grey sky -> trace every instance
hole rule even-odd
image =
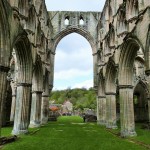
[[[48,10],[51,11],[58,11],[56,10],[63,11],[61,10],[66,11],[102,11],[105,1],[106,0],[45,0],[47,7]]]

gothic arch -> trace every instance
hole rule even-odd
[[[142,80],[139,80],[134,87],[133,91],[134,89],[135,91],[136,86],[139,84],[142,86],[145,91],[147,98],[149,98],[149,90],[147,82]]]
[[[122,46],[121,45],[121,50],[119,65],[119,85],[132,85],[133,67],[135,58],[137,54],[137,52],[141,47],[142,51],[144,51],[140,41],[135,37],[136,38],[128,37],[124,42]]]
[[[137,54],[137,51],[141,48],[143,48],[141,44],[140,46],[140,42],[137,38],[127,37],[124,42],[122,46],[121,45],[121,50],[119,66],[119,78],[118,76],[119,82],[119,91],[120,105],[120,109],[121,131],[121,135],[125,137],[128,136],[134,136],[136,135],[135,128],[134,108],[133,101],[133,73],[134,61]]]
[[[106,80],[106,84],[105,89],[106,89],[106,93],[109,92],[116,93],[116,88],[117,84],[116,86],[116,80],[117,72],[115,64],[113,60],[109,59],[106,70],[106,78],[105,76]]]
[[[97,93],[98,91],[98,96],[102,96],[105,97],[105,79],[102,73],[100,72],[98,75],[98,89]]]
[[[31,84],[32,78],[32,58],[31,47],[28,39],[25,33],[21,33],[23,34],[18,35],[13,44],[13,46],[16,51],[17,62],[18,68],[18,82],[23,83],[27,83]]]
[[[83,37],[87,39],[87,40],[90,44],[92,48],[93,54],[97,53],[96,52],[96,49],[94,39],[89,32],[83,29],[74,27],[70,27],[62,31],[53,38],[54,44],[52,50],[55,52],[57,45],[62,38],[71,33],[75,33],[74,32],[79,34],[83,36]]]
[[[98,83],[97,96],[98,94],[97,99],[97,120],[98,124],[105,125],[106,123],[106,103],[105,88],[105,79],[102,72],[101,71],[98,75]]]
[[[32,91],[42,91],[43,89],[43,71],[42,62],[40,56],[37,55],[37,59],[34,65],[33,70],[32,85]]]

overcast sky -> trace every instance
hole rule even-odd
[[[53,90],[57,90],[69,88],[80,88],[84,87],[86,88],[93,87],[93,60],[92,51],[91,47],[89,43],[85,38],[78,34],[74,33],[71,34],[63,38],[59,43],[56,49],[55,61],[54,80],[54,86]],[[104,1],[106,0],[45,0],[47,7],[48,11],[102,11],[103,5],[104,7]]]
[[[66,11],[64,10],[69,11],[102,11],[105,1],[106,0],[45,0],[47,7],[48,10],[51,11],[58,11],[56,10],[63,11],[61,10]]]

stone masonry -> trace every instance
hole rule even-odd
[[[119,104],[119,117],[121,124],[121,134],[123,137],[136,135],[135,126],[135,119],[142,119],[141,114],[145,116],[145,120],[150,121],[150,34],[150,0],[106,0],[105,5],[102,12],[88,12],[58,11],[48,12],[44,0],[0,0],[0,105],[2,110],[0,110],[0,125],[4,119],[3,114],[9,114],[4,111],[8,110],[3,108],[7,101],[8,87],[11,87],[12,101],[10,115],[10,121],[14,121],[14,125],[12,134],[19,134],[28,132],[28,127],[37,127],[48,122],[48,103],[49,95],[53,87],[54,71],[54,62],[57,45],[62,38],[71,33],[75,32],[85,37],[91,46],[93,57],[94,87],[97,93],[97,112],[98,124],[104,125],[108,128],[117,128],[117,113],[116,109]]]

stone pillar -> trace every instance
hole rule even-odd
[[[117,128],[116,121],[117,120],[116,115],[116,93],[106,93],[106,128],[115,129]]]
[[[2,109],[3,101],[4,101],[6,97],[5,96],[7,84],[7,74],[9,70],[9,67],[1,66],[0,64],[0,137],[1,135],[2,118]]]
[[[11,110],[10,121],[14,121],[15,112],[16,98],[16,88],[18,87],[16,87],[14,82],[11,82],[12,94],[12,99]]]
[[[32,99],[31,108],[30,123],[29,127],[34,128],[35,127],[39,127],[41,123],[41,105],[42,95],[42,91],[35,91],[33,92],[32,93]]]
[[[98,107],[97,113],[98,111],[98,117],[99,115],[97,122],[97,123],[101,125],[105,125],[106,123],[106,97],[104,96],[98,96],[97,102],[98,104],[97,109]]]
[[[148,91],[150,91],[150,70],[146,70],[145,72],[146,76],[146,78],[148,86]],[[147,95],[148,105],[148,111],[149,123],[150,121],[150,92],[146,93],[149,95]]]
[[[148,108],[149,120],[149,124],[150,122],[150,97],[148,100]]]
[[[49,108],[49,95],[44,95],[44,93],[42,94],[42,98],[41,111],[41,124],[46,124],[48,122]]]
[[[133,98],[133,86],[131,85],[120,85],[120,92],[119,90],[120,96],[120,111],[121,127],[121,136],[124,137],[132,136],[136,136],[135,128],[134,115]]]
[[[18,83],[17,86],[17,92],[16,103],[15,116],[14,121],[14,125],[12,133],[14,135],[23,134],[28,132],[29,118],[29,110],[30,100],[31,88],[31,84],[25,83]]]

